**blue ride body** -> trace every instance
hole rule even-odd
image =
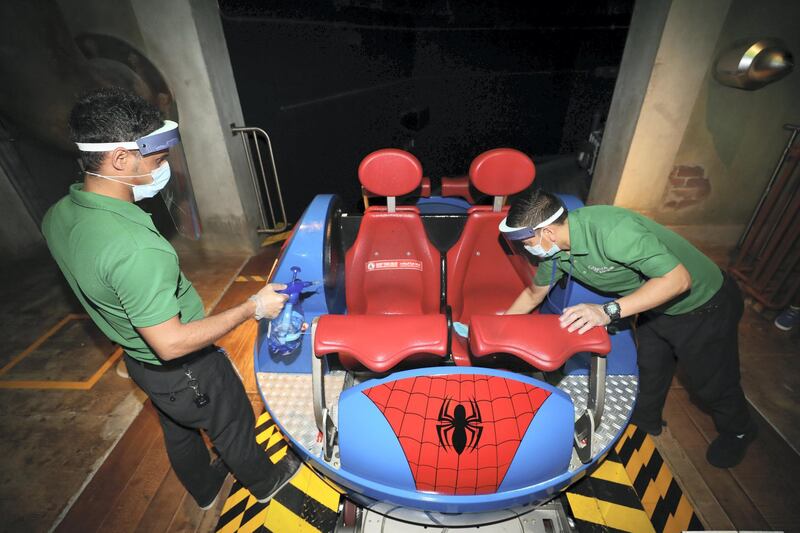
[[[548,435],[573,431],[572,402],[566,394],[544,382],[522,375],[494,369],[470,367],[432,367],[396,372],[382,379],[373,379],[347,389],[341,394],[339,416],[342,461],[341,468],[335,468],[307,450],[286,431],[279,419],[275,421],[301,457],[318,472],[346,489],[350,498],[362,506],[382,501],[424,510],[447,513],[473,513],[543,503],[594,469],[605,456],[621,434],[589,462],[570,472],[566,469],[554,475],[538,463],[542,462],[563,465],[565,454],[572,449],[550,449]],[[397,438],[383,415],[362,393],[365,388],[413,376],[429,376],[447,374],[477,374],[511,378],[550,390],[555,401],[545,403],[526,434],[497,493],[464,496],[429,493],[415,490],[407,462]],[[322,260],[329,217],[333,216],[337,200],[335,195],[317,195],[301,217],[278,262],[273,280],[292,279],[292,267],[300,267],[306,279],[322,280],[324,276]],[[270,354],[266,321],[261,321],[254,349],[255,372],[311,373],[310,335],[300,335],[301,344],[289,357]],[[630,330],[623,330],[611,336],[612,349],[608,356],[607,375],[638,375],[635,345]],[[321,315],[346,313],[343,287],[327,287],[307,295],[302,302],[306,323]],[[543,304],[542,313],[560,313],[562,307],[582,302],[603,303],[612,298],[595,293],[573,280],[564,288],[553,286],[549,300]],[[577,354],[566,362],[564,370],[567,375],[588,374],[590,354]],[[364,450],[359,434],[384,437],[380,450]],[[559,195],[570,210],[582,206],[577,198]],[[450,202],[447,207],[457,211],[461,206]],[[266,409],[271,409],[261,393]],[[524,482],[539,477],[533,484]]]

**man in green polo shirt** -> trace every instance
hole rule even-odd
[[[728,468],[740,463],[756,433],[740,383],[737,330],[743,310],[742,296],[735,282],[723,274],[713,262],[682,237],[649,219],[626,209],[609,206],[584,207],[569,213],[555,196],[538,190],[514,203],[500,228],[507,239],[523,242],[527,251],[541,260],[533,284],[522,292],[508,310],[508,314],[529,313],[543,301],[555,281],[566,274],[601,292],[616,294],[622,297],[603,305],[583,303],[563,309],[560,326],[583,333],[596,326],[605,326],[622,318],[640,315],[637,330],[639,378],[639,395],[631,421],[650,434],[661,434],[662,412],[677,360],[686,372],[688,392],[710,408],[719,435],[708,447],[707,459],[714,466]]]
[[[226,311],[206,317],[197,291],[181,271],[174,247],[156,230],[150,216],[133,202],[156,195],[170,179],[169,150],[179,142],[177,123],[162,120],[157,109],[137,95],[115,87],[89,92],[77,102],[70,115],[70,132],[81,153],[80,160],[84,171],[83,182],[70,186],[69,194],[50,208],[41,226],[50,251],[78,299],[104,335],[122,347],[129,375],[148,394],[159,415],[170,461],[179,479],[202,508],[210,508],[218,495],[229,470],[259,499],[266,501],[290,479],[301,463],[292,453],[274,466],[255,439],[253,411],[240,379],[226,354],[212,343],[248,319],[277,317],[287,296],[274,292],[282,287],[269,284],[245,302]],[[222,458],[212,462],[199,429],[204,429]]]

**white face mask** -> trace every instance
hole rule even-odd
[[[131,186],[134,197],[134,201],[137,202],[143,199],[153,197],[166,186],[170,179],[171,173],[169,162],[164,162],[162,165],[147,174],[124,176],[114,176],[102,175],[90,172],[85,172],[88,174]],[[116,178],[125,178],[142,177],[144,176],[151,176],[153,180],[150,184],[135,185]]]
[[[547,258],[551,257],[560,251],[560,249],[557,244],[553,241],[549,250],[544,250],[541,244],[543,234],[540,235],[539,243],[533,246],[525,245],[525,249],[530,253],[535,256],[541,258]]]

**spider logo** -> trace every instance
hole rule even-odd
[[[474,450],[478,445],[483,431],[481,415],[477,403],[474,399],[470,399],[471,414],[467,416],[465,407],[459,403],[455,405],[452,414],[449,414],[450,398],[446,398],[443,402],[438,417],[437,432],[440,444],[446,450],[450,445],[459,456],[467,448]]]

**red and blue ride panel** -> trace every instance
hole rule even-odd
[[[542,489],[539,485],[565,473],[571,457],[574,422],[574,410],[570,398],[557,388],[525,376],[497,370],[452,367],[423,369],[396,373],[385,379],[371,380],[342,392],[339,405],[339,439],[342,470],[382,486],[382,491],[402,497],[414,494],[416,499],[443,497],[456,504],[462,497],[486,496],[509,492],[518,495],[524,491]]]

